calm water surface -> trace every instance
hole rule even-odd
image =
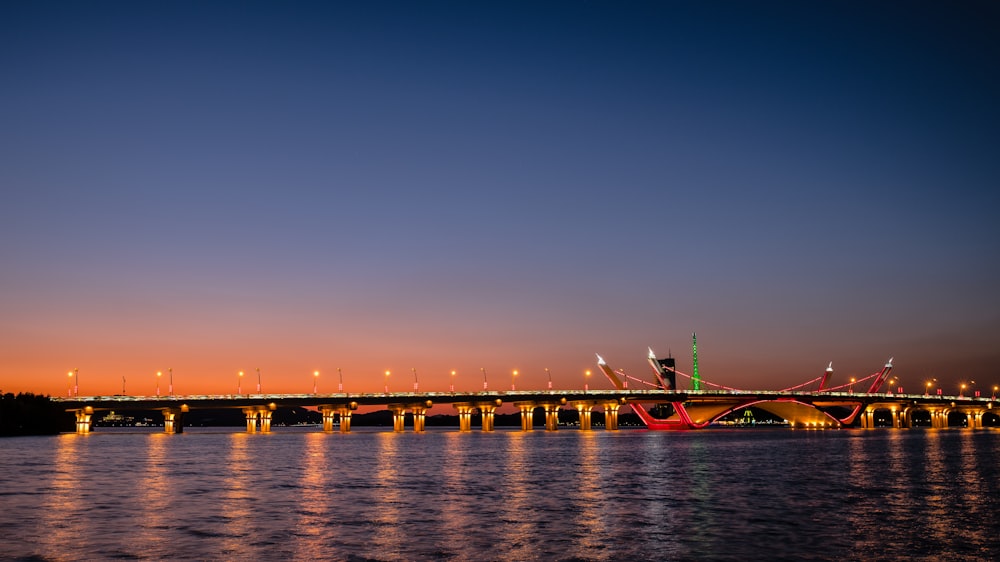
[[[0,558],[60,560],[129,559],[540,560],[837,559],[904,559],[990,560],[1000,558],[1000,430],[712,430],[688,433],[540,431],[394,433],[361,429],[346,435],[280,429],[269,435],[194,429],[180,435],[99,431],[90,435],[0,439]]]

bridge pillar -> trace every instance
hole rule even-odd
[[[342,407],[338,409],[340,428],[340,433],[349,433],[351,428],[351,423],[352,411],[350,407]]]
[[[89,406],[83,409],[75,411],[76,421],[76,434],[88,434],[91,430],[91,420],[93,413],[93,408]]]
[[[579,420],[579,426],[580,430],[588,431],[591,430],[591,416],[593,405],[588,402],[577,402],[572,405],[577,409]]]
[[[259,411],[255,409],[248,409],[243,410],[246,417],[246,421],[247,423],[246,427],[247,433],[256,433],[257,429],[257,422],[259,414]]]
[[[183,433],[183,415],[187,410],[187,406],[183,406],[178,409],[163,409],[164,423],[164,432],[168,434]]]
[[[937,429],[945,428],[948,426],[947,417],[947,410],[940,408],[930,408],[929,411],[931,418],[931,427]]]
[[[425,429],[426,408],[422,406],[414,406],[412,408],[414,432],[423,432]]]
[[[261,423],[260,426],[261,433],[270,433],[271,429],[271,425],[272,413],[270,410],[260,410],[260,419]]]
[[[394,405],[390,405],[390,408],[393,414],[393,426],[394,432],[403,432],[405,428],[405,414],[406,410],[404,406]]]
[[[604,404],[605,418],[605,430],[618,430],[618,413],[621,405],[617,402],[607,402]]]
[[[335,410],[330,407],[320,407],[320,411],[322,415],[323,425],[323,431],[328,433],[333,432],[333,428],[335,420]]]
[[[871,406],[867,406],[864,410],[861,415],[861,427],[865,429],[870,429],[874,427],[874,408]]]
[[[517,405],[520,411],[521,431],[531,431],[533,428],[533,413],[536,406],[534,402],[519,402],[514,405]]]
[[[482,425],[482,431],[486,432],[490,432],[494,431],[494,419],[496,406],[489,403],[477,405],[481,413]]]
[[[561,405],[559,404],[544,404],[545,418],[545,425],[546,431],[556,431],[558,428],[558,415]]]
[[[982,423],[983,411],[981,410],[975,410],[967,412],[968,420],[968,428],[981,428],[983,427]]]
[[[460,428],[459,426],[460,432],[466,432],[471,431],[471,418],[474,408],[471,404],[465,403],[456,403],[452,405],[458,412]]]

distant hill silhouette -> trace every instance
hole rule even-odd
[[[72,431],[76,428],[73,414],[64,411],[61,406],[52,402],[48,396],[29,393],[20,393],[16,395],[8,393],[0,395],[0,436],[51,435],[66,431]]]

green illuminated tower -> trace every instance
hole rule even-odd
[[[692,333],[693,370],[691,379],[692,383],[692,390],[701,390],[701,379],[698,373],[698,367],[697,344],[696,333]]]

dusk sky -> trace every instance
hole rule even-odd
[[[485,367],[491,388],[507,389],[516,368],[518,389],[544,388],[548,367],[557,388],[581,388],[598,352],[614,366],[647,378],[646,347],[675,356],[682,371],[691,369],[691,333],[698,333],[699,371],[706,380],[742,388],[781,388],[818,376],[833,361],[835,383],[876,372],[891,355],[905,390],[919,393],[932,377],[951,394],[963,380],[985,390],[1000,381],[1000,7],[990,2],[82,2],[4,1],[0,9],[0,391],[66,395],[68,370],[79,368],[80,395],[119,393],[154,394],[157,372],[172,368],[177,393],[233,393],[239,372],[260,368],[265,392],[311,392],[316,369],[320,393],[336,391],[338,367],[350,392],[381,391],[387,369],[391,391],[412,389],[414,367],[422,390],[447,390],[453,368],[457,390],[480,390]]]

